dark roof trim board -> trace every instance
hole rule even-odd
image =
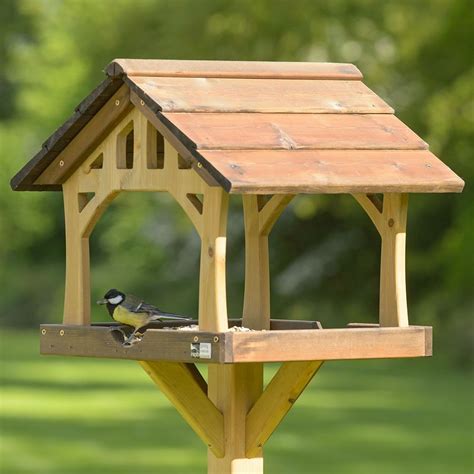
[[[68,144],[83,128],[97,112],[113,95],[120,87],[123,83],[122,79],[118,78],[108,77],[97,86],[75,109],[73,115],[50,136],[43,144],[41,150],[11,179],[11,186],[13,190],[20,191],[28,191],[32,190],[39,191],[62,191],[62,186],[57,184],[47,185],[35,185],[34,182]]]

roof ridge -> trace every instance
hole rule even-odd
[[[106,74],[112,77],[123,76],[170,77],[195,77],[218,78],[292,79],[362,80],[363,75],[355,65],[347,63],[309,62],[256,61],[169,60],[165,59],[132,59],[120,58],[112,61],[105,69]]]

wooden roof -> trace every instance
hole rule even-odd
[[[393,115],[393,109],[361,82],[362,74],[351,64],[262,62],[144,60],[121,59],[112,62],[106,69],[107,79],[77,107],[73,116],[46,141],[40,151],[11,181],[14,190],[60,190],[63,183],[88,155],[78,155],[66,167],[70,174],[44,173],[61,152],[80,138],[79,133],[98,112],[107,113],[106,104],[125,82],[163,134],[174,139],[185,158],[202,164],[202,168],[230,193],[300,193],[461,192],[464,182],[428,150],[427,144]]]

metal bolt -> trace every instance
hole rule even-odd
[[[202,163],[198,162],[197,165],[197,166],[200,170],[202,167]]]
[[[120,105],[120,100],[118,99],[115,100],[115,104],[116,106]]]
[[[388,221],[388,225],[389,227],[393,227],[394,223],[394,219],[390,218]]]
[[[65,163],[63,162],[65,161],[61,160],[59,162],[59,166],[62,167],[63,167]]]
[[[219,337],[218,336],[214,336],[213,341],[214,342],[216,343],[219,342]]]
[[[47,330],[43,328],[41,331],[41,334],[44,335],[45,335],[47,331],[45,331]]]
[[[59,332],[60,336],[64,336],[65,332],[64,330],[60,330],[60,334]]]
[[[146,105],[145,104],[143,100],[140,100],[140,105],[142,106]]]
[[[194,342],[198,342],[199,341],[199,337],[198,336],[194,336],[193,340]]]

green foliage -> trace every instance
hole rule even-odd
[[[365,82],[390,102],[404,121],[430,143],[432,150],[469,183],[463,195],[411,196],[408,241],[408,287],[411,322],[435,324],[446,348],[451,347],[459,362],[465,363],[473,352],[469,319],[474,305],[472,252],[474,203],[470,182],[474,175],[470,151],[473,145],[473,74],[471,52],[474,27],[470,0],[443,1],[389,2],[334,0],[330,2],[250,0],[231,2],[223,0],[115,0],[10,0],[0,3],[1,69],[0,143],[3,159],[1,168],[0,271],[0,313],[4,324],[17,325],[59,320],[63,296],[64,249],[61,195],[57,193],[12,193],[7,186],[8,179],[38,150],[42,141],[70,115],[75,105],[102,79],[101,70],[113,57],[338,61],[355,62],[365,74]],[[379,240],[368,219],[348,196],[300,197],[284,215],[271,238],[273,315],[277,317],[319,318],[327,326],[339,326],[350,320],[375,320],[377,311]],[[115,286],[143,295],[167,309],[197,314],[197,270],[199,251],[196,235],[174,203],[160,196],[126,196],[112,206],[92,237],[93,272],[93,297],[100,296],[108,287]],[[240,204],[233,200],[229,244],[229,296],[232,316],[241,313],[243,262]],[[96,311],[97,320],[105,317]]]

